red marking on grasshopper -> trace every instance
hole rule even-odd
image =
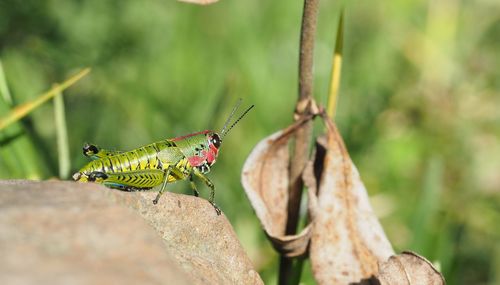
[[[179,141],[184,139],[187,138],[198,135],[203,134],[205,134],[213,132],[214,131],[208,130],[204,130],[206,131],[202,131],[195,133],[189,134],[187,135],[174,138],[171,139],[171,141]]]
[[[205,157],[195,155],[187,158],[189,163],[192,167],[194,167],[202,165],[205,161],[206,160]]]
[[[207,162],[210,166],[215,163],[216,158],[218,154],[218,150],[211,142],[208,150],[202,150],[201,152],[201,156],[192,156],[187,158],[190,165],[194,167],[199,166]]]
[[[218,154],[218,148],[214,146],[211,142],[209,145],[209,150],[207,151],[206,152],[205,156],[207,160],[207,161],[211,166],[214,162],[215,163],[216,158]]]

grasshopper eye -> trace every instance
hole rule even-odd
[[[211,143],[217,148],[219,148],[221,144],[221,142],[222,142],[220,138],[217,134],[213,134],[211,138]]]

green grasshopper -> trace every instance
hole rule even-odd
[[[231,112],[219,134],[211,130],[207,130],[157,142],[126,152],[105,150],[91,144],[85,144],[83,148],[83,154],[93,160],[73,175],[73,180],[81,182],[92,182],[102,184],[108,187],[128,191],[147,190],[160,185],[162,186],[152,204],[157,204],[161,196],[166,189],[167,183],[188,179],[195,196],[200,196],[192,177],[195,176],[202,180],[211,190],[208,201],[212,204],[219,216],[221,211],[214,202],[215,194],[215,186],[206,175],[215,162],[224,137],[255,105],[248,107],[237,120],[227,128],[231,119],[241,103],[241,98]]]

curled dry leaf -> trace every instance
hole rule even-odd
[[[191,3],[201,5],[207,5],[212,4],[216,2],[218,2],[218,0],[179,0],[177,1]]]
[[[403,257],[390,257],[395,253],[370,205],[367,193],[356,168],[349,156],[343,141],[334,123],[323,112],[320,112],[327,128],[327,136],[318,138],[314,152],[314,160],[308,163],[302,173],[303,182],[308,189],[308,207],[311,223],[298,235],[288,236],[284,234],[287,220],[289,176],[289,143],[294,134],[312,117],[305,117],[283,130],[277,132],[258,143],[243,166],[242,183],[254,209],[262,224],[266,233],[276,249],[289,258],[305,254],[309,248],[312,270],[318,284],[365,284],[370,283],[379,284],[379,277],[381,284],[443,284],[444,280],[428,261],[413,254],[406,253]],[[430,283],[411,283],[420,278]]]
[[[297,235],[285,235],[287,219],[289,175],[289,143],[295,132],[303,127],[304,123],[312,118],[309,117],[298,121],[288,127],[269,136],[258,143],[247,159],[243,167],[242,179],[242,183],[246,193],[267,235],[276,249],[287,257],[291,257],[303,255],[306,251],[311,232],[311,227],[307,226]]]
[[[378,278],[381,285],[416,285],[420,284],[424,285],[434,284],[436,285],[441,284],[445,284],[445,280],[439,271],[425,258],[415,253],[408,251],[406,251],[398,255],[392,256],[387,261],[380,264]]]
[[[384,232],[369,203],[367,192],[361,180],[358,172],[351,160],[341,137],[334,123],[327,117],[323,116],[327,129],[327,140],[319,139],[317,145],[315,167],[314,171],[319,178],[317,196],[310,192],[309,196],[313,201],[309,203],[311,216],[313,217],[313,226],[310,249],[310,255],[313,272],[318,284],[349,284],[368,280],[378,273],[378,263],[387,260],[394,252]],[[313,177],[311,173],[304,181],[311,187]]]

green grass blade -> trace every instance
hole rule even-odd
[[[54,112],[56,129],[57,141],[58,156],[59,170],[59,177],[62,179],[68,179],[70,170],[69,147],[65,114],[64,100],[61,91],[54,97]]]
[[[0,165],[1,169],[0,178],[16,178],[39,179],[43,176],[44,170],[41,166],[39,154],[34,144],[26,134],[25,130],[21,124],[16,123],[10,129],[0,130]],[[9,112],[12,106],[12,100],[4,72],[2,67],[0,78],[0,91],[4,100],[0,100],[0,112]]]
[[[86,68],[64,82],[62,84],[58,85],[47,92],[32,100],[28,102],[15,107],[8,115],[0,119],[0,131],[2,130],[11,124],[17,121],[25,116],[45,102],[52,98],[57,94],[61,92],[69,87],[74,84],[87,74],[88,74],[91,68]]]
[[[13,104],[12,96],[11,95],[9,89],[7,85],[4,71],[2,63],[0,59],[0,93],[5,102],[9,105],[12,106]]]
[[[440,157],[435,156],[430,159],[426,168],[424,176],[423,186],[414,216],[412,229],[413,231],[413,239],[411,249],[420,252],[430,258],[434,258],[433,248],[436,240],[436,233],[432,229],[433,222],[435,221],[439,214],[441,200],[443,188],[444,165]]]

